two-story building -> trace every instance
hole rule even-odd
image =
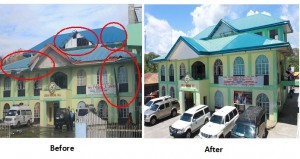
[[[181,36],[166,55],[157,58],[151,61],[159,63],[159,85],[160,95],[170,95],[179,99],[181,106],[181,113],[196,104],[207,104],[212,111],[225,105],[241,104],[259,106],[265,108],[268,120],[277,121],[278,113],[282,107],[286,99],[290,83],[285,83],[286,77],[285,72],[288,67],[286,63],[287,57],[292,54],[291,46],[287,40],[287,34],[292,33],[293,30],[289,21],[261,14],[254,15],[234,20],[226,20],[222,19],[215,25],[207,28],[194,37],[185,37]]]
[[[32,81],[24,80],[17,80],[9,77],[0,70],[0,112],[1,110],[0,119],[4,118],[7,112],[13,105],[21,103],[25,105],[29,105],[34,113],[34,117],[35,121],[40,121],[41,126],[53,125],[56,108],[69,108],[75,112],[77,108],[86,107],[94,107],[101,118],[106,120],[110,123],[126,123],[129,113],[132,113],[132,117],[133,123],[139,123],[140,120],[141,92],[134,102],[125,108],[118,108],[111,106],[103,96],[100,86],[100,71],[103,61],[111,51],[105,49],[91,32],[87,31],[74,31],[69,33],[61,34],[56,37],[56,46],[69,54],[83,54],[94,48],[98,44],[94,52],[83,56],[69,56],[60,52],[57,48],[53,46],[53,36],[35,46],[31,50],[39,51],[48,55],[54,60],[55,66],[55,71],[48,76],[39,80]],[[109,57],[103,69],[102,82],[106,95],[110,101],[116,105],[124,105],[132,99],[136,91],[138,82],[137,69],[131,57],[127,54],[123,52],[117,52]],[[53,67],[52,61],[47,57],[37,53],[32,56],[28,52],[24,54],[27,58],[3,66],[4,71],[15,77],[26,78],[33,78],[42,76],[48,73]],[[125,39],[125,34],[123,30],[116,27],[108,27],[104,30],[103,41],[107,46],[112,48],[121,46]],[[141,40],[141,33],[135,33],[142,28],[135,30],[129,29],[128,34],[128,39],[131,45],[126,45],[124,49],[130,51],[137,61],[141,62],[141,44],[132,42]],[[129,24],[128,26],[136,28],[141,27],[139,24]],[[101,28],[92,30],[99,36]],[[138,64],[141,70],[141,63]]]

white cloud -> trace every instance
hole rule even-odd
[[[193,23],[194,27],[195,28],[190,31],[189,30],[189,35],[194,36],[196,35],[206,28],[213,25],[217,24],[219,20],[226,16],[230,12],[229,10],[229,6],[223,5],[202,5],[197,7],[196,7],[193,12],[190,13],[193,18]],[[234,17],[238,16],[237,15],[233,13],[234,14],[230,14]]]
[[[247,16],[249,16],[257,14],[265,14],[263,15],[271,16],[271,13],[270,13],[266,11],[262,11],[262,12],[250,10],[247,14]]]
[[[291,43],[292,47],[297,47],[299,48],[299,14],[299,9],[297,5],[294,5],[294,7],[290,7],[289,5],[282,5],[281,10],[281,14],[280,18],[285,20],[289,20],[291,24],[293,29],[293,33],[288,34],[288,41]]]
[[[174,43],[175,43],[179,36],[183,35],[187,35],[182,31],[173,29],[170,25],[166,20],[157,19],[157,18],[147,13],[146,14],[146,20],[147,20],[145,24],[145,33],[146,37],[145,38],[146,48],[146,52],[154,52],[158,54],[166,54],[171,48]]]
[[[0,47],[0,56],[19,49],[20,48],[25,49],[29,49],[53,35],[55,35],[60,30],[65,27],[72,26],[84,26],[93,29],[103,27],[104,24],[111,21],[117,21],[126,26],[128,22],[127,5],[73,5],[67,4],[69,5],[0,5],[0,40],[1,38]]]

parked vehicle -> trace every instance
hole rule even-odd
[[[6,115],[5,117],[5,121],[4,122],[11,125],[11,126],[18,127],[18,129],[21,125],[25,125],[30,126],[33,121],[32,112],[29,106],[25,106],[21,105],[22,106],[16,106],[16,105],[12,107]]]
[[[199,136],[202,138],[222,138],[226,137],[229,132],[231,131],[235,124],[235,123],[239,116],[237,109],[233,106],[224,106],[224,107],[214,113],[213,114],[211,117],[209,122],[200,129],[200,131]]]
[[[70,112],[68,108],[58,108],[56,111],[54,123],[55,127],[55,129],[62,129],[63,125],[66,125],[67,126],[67,130],[71,129],[70,128],[69,126],[71,125],[69,124],[71,119],[70,116]]]
[[[159,102],[165,101],[173,98],[170,96],[161,96],[163,97],[156,98],[149,100],[144,106],[143,104],[142,111],[144,112],[149,109],[150,109],[151,106]]]
[[[162,101],[155,104],[150,107],[150,109],[146,110],[144,113],[144,121],[145,123],[149,123],[152,125],[156,124],[157,120],[170,116],[174,117],[175,116],[177,115],[177,110],[181,109],[179,103],[176,98],[175,100],[173,97],[173,99]]]
[[[204,105],[197,105],[199,106],[195,106],[189,109],[181,116],[180,120],[177,121],[169,127],[170,135],[176,137],[183,137],[190,138],[192,133],[193,133],[200,129],[202,125],[206,124],[209,120],[210,116],[210,114],[208,106]]]
[[[266,135],[266,121],[265,112],[263,109],[263,108],[256,106],[250,106],[252,107],[248,107],[244,113],[240,115],[236,122],[234,127],[231,133],[231,138],[264,138]]]

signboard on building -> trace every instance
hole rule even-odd
[[[264,76],[224,76],[220,76],[219,79],[219,84],[223,85],[240,86],[263,86],[264,80]]]
[[[239,104],[252,105],[252,92],[236,91],[234,91],[234,103]]]
[[[92,85],[87,85],[86,88],[86,94],[89,95],[101,95],[103,94],[101,88],[99,84],[94,84]],[[103,88],[106,95],[109,94],[116,94],[116,86],[111,84],[103,84]]]

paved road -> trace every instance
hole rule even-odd
[[[12,128],[11,131],[11,138],[74,138],[75,136],[75,132],[73,128],[73,131],[67,131],[65,125],[62,130],[57,130],[53,128],[55,127],[41,127],[34,125],[30,127],[21,127],[20,129]]]
[[[289,98],[285,104],[285,105],[282,111],[279,115],[278,122],[274,128],[269,130],[267,138],[296,138],[297,132],[297,114],[299,109],[298,105],[299,91],[299,87],[295,87],[295,93],[292,98]]]

